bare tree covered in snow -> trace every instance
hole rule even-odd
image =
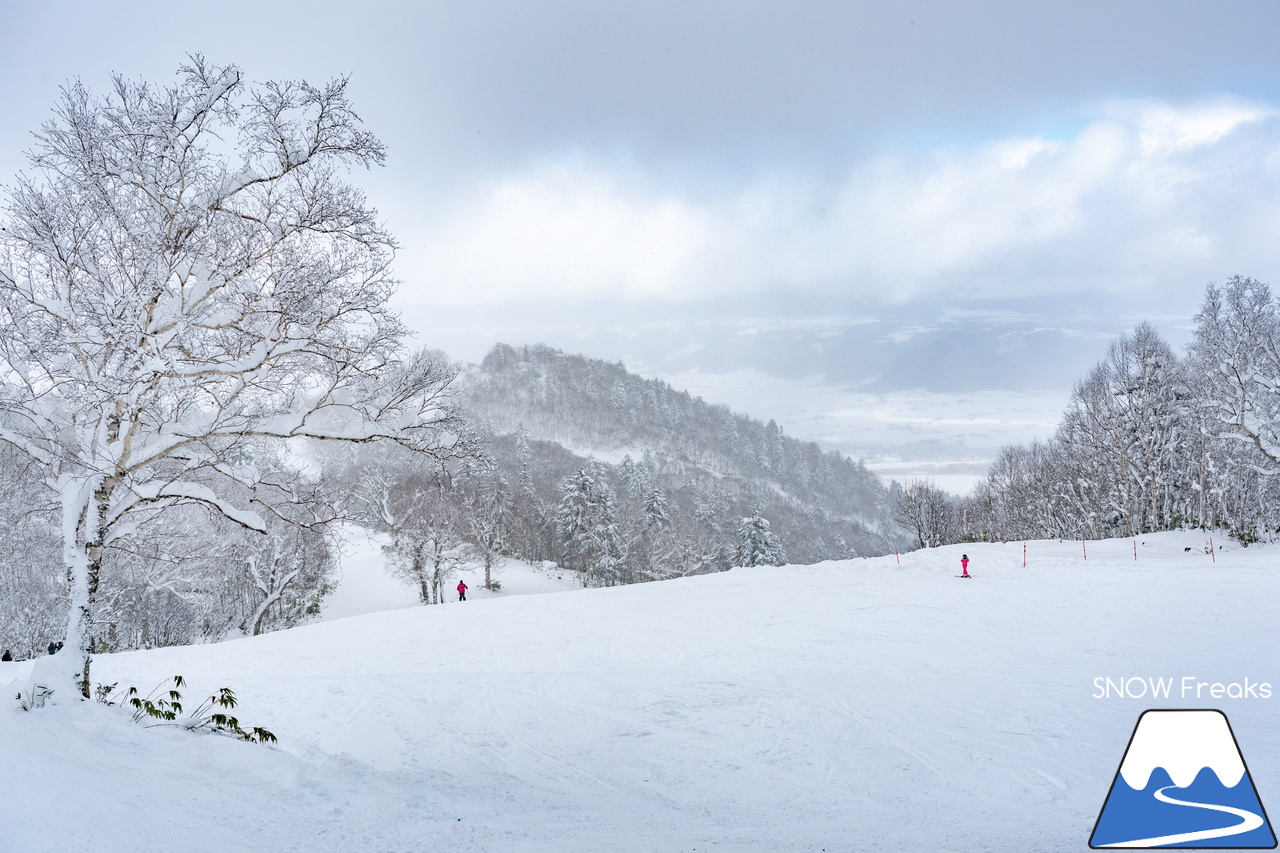
[[[910,482],[902,490],[894,507],[894,517],[897,522],[915,534],[921,548],[935,547],[949,540],[952,512],[950,496],[931,481],[917,479]]]
[[[212,66],[196,55],[169,87],[115,78],[110,94],[98,98],[77,82],[65,89],[53,119],[38,132],[27,173],[9,191],[0,260],[0,308],[7,333],[0,340],[0,438],[36,461],[61,507],[62,555],[71,582],[66,648],[74,657],[78,687],[87,697],[103,552],[170,507],[197,503],[250,530],[264,532],[288,496],[240,459],[255,442],[303,438],[363,442],[383,439],[438,457],[466,449],[446,396],[455,370],[437,354],[404,352],[402,325],[385,306],[395,284],[389,270],[395,244],[359,191],[344,181],[345,168],[381,164],[385,152],[350,107],[343,78],[319,87],[300,81],[246,85],[238,68]]]
[[[66,605],[65,572],[61,570],[60,549],[52,532],[57,523],[58,511],[29,458],[0,441],[0,645],[22,658],[41,652],[52,638],[59,636],[65,621]]]
[[[389,567],[393,573],[415,586],[422,604],[440,604],[446,601],[447,585],[456,570],[471,557],[472,547],[463,539],[464,524],[451,500],[443,491],[429,487],[418,494],[420,510],[394,530],[391,544],[387,546]]]
[[[1280,469],[1280,309],[1266,284],[1250,278],[1235,275],[1221,288],[1209,284],[1201,312],[1196,316],[1197,330],[1193,351],[1206,379],[1206,408],[1218,422],[1228,428],[1230,438],[1251,443],[1273,468]]]
[[[495,588],[492,572],[494,561],[506,547],[507,531],[512,513],[509,483],[491,457],[478,456],[464,464],[458,478],[461,494],[461,504],[466,520],[466,536],[483,566],[485,587],[491,590]]]
[[[1148,322],[1143,322],[1111,344],[1106,358],[1075,389],[1058,438],[1072,458],[1092,460],[1095,477],[1109,480],[1104,506],[1097,506],[1113,531],[1128,535],[1168,528],[1174,516],[1184,447],[1189,429],[1189,394],[1179,359]]]

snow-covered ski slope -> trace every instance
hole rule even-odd
[[[12,710],[12,686],[0,719],[0,849],[20,851],[121,851],[161,845],[185,851],[1083,851],[1139,713],[1150,707],[1222,708],[1230,719],[1264,805],[1280,812],[1279,547],[1229,548],[1211,562],[1200,534],[1142,536],[1135,563],[1130,540],[1089,543],[1086,563],[1079,542],[1032,542],[1022,569],[1022,543],[953,546],[894,557],[757,569],[631,587],[506,597],[353,616],[248,640],[99,657],[95,677],[146,687],[181,672],[195,690],[231,685],[241,697],[240,719],[278,734],[278,749],[135,725],[108,709],[72,704],[30,713]],[[1270,682],[1273,698],[1094,698],[1096,677],[1186,677],[1205,682]],[[970,583],[955,579],[962,551],[972,557]],[[0,685],[31,664],[0,664]]]

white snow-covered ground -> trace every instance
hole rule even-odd
[[[240,720],[272,729],[281,739],[276,748],[135,725],[110,708],[71,702],[29,713],[0,706],[0,851],[120,851],[159,846],[186,851],[869,851],[1083,851],[1139,713],[1150,707],[1220,708],[1228,715],[1264,805],[1280,811],[1280,633],[1276,629],[1280,552],[1276,547],[1228,548],[1211,561],[1202,535],[1173,533],[1139,538],[1136,563],[1130,539],[1089,544],[1086,562],[1079,542],[1031,542],[1024,570],[1021,544],[951,546],[902,556],[733,572],[624,588],[493,597],[435,607],[403,607],[220,644],[101,656],[94,679],[149,687],[180,672],[196,692],[230,684],[242,699]],[[1273,698],[1094,698],[1098,678],[1164,677],[1210,683],[1269,682]],[[0,664],[0,684],[26,677],[31,663]],[[955,580],[962,551],[972,557],[973,580]]]

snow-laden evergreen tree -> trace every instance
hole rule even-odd
[[[628,396],[625,384],[619,379],[614,385],[610,393],[610,403],[614,408],[621,409],[625,409],[628,405]]]
[[[641,495],[650,487],[652,480],[651,472],[642,464],[635,464],[630,455],[626,455],[618,467],[618,480],[626,491],[631,495],[637,497]]]
[[[81,693],[88,697],[104,553],[157,514],[183,504],[203,504],[232,523],[263,533],[274,501],[288,498],[254,479],[257,471],[236,461],[245,447],[264,440],[394,441],[423,454],[447,455],[458,448],[461,429],[445,398],[456,371],[440,354],[404,352],[404,327],[386,305],[395,285],[389,269],[395,244],[359,191],[344,180],[345,169],[382,163],[384,146],[363,128],[346,97],[346,81],[246,84],[238,68],[213,66],[196,55],[169,87],[117,78],[109,95],[96,97],[78,82],[67,87],[52,119],[37,133],[28,173],[19,176],[8,197],[0,240],[0,437],[34,460],[61,509],[63,557],[71,584],[65,658]],[[243,503],[226,498],[230,491],[248,496]]]
[[[755,566],[764,565],[779,566],[787,563],[786,551],[778,537],[771,531],[769,522],[758,509],[749,517],[740,520],[737,530],[737,546],[744,566]]]
[[[584,572],[584,585],[611,586],[624,582],[625,546],[618,526],[614,495],[597,467],[580,469],[561,484],[561,498],[557,512],[557,528],[565,548],[567,565]]]
[[[653,485],[646,491],[644,501],[645,529],[651,531],[667,527],[671,523],[670,507],[664,491],[660,487]]]

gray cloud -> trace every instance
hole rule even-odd
[[[1280,8],[1266,2],[1081,2],[1061,5],[1014,2],[709,2],[474,2],[266,3],[235,0],[216,4],[54,2],[3,5],[0,16],[7,39],[0,61],[6,83],[5,114],[37,118],[51,105],[57,84],[74,75],[100,82],[111,69],[158,78],[169,74],[186,51],[202,50],[217,60],[239,62],[256,78],[354,73],[358,100],[375,130],[387,137],[401,167],[441,176],[456,168],[582,149],[632,148],[641,156],[769,159],[796,148],[820,159],[824,150],[887,134],[897,138],[1042,132],[1044,125],[1060,126],[1076,107],[1107,97],[1193,98],[1226,91],[1257,97],[1275,93],[1280,74],[1274,56]]]
[[[387,168],[357,176],[403,243],[399,304],[425,341],[475,359],[495,340],[543,340],[673,377],[747,370],[731,400],[748,398],[759,376],[811,380],[792,409],[832,442],[847,419],[799,409],[834,389],[852,395],[915,387],[945,402],[947,393],[993,393],[978,407],[1020,406],[1018,394],[1053,389],[1013,423],[1039,424],[1112,336],[1143,316],[1171,317],[1162,330],[1185,328],[1205,282],[1239,272],[1273,279],[1280,253],[1280,61],[1280,5],[1269,2],[813,2],[437,2],[172,4],[158,0],[106,4],[52,0],[38,4],[0,3],[0,184],[25,165],[21,153],[71,77],[103,91],[113,70],[163,83],[190,51],[241,65],[254,80],[351,74],[353,102],[391,151]],[[927,438],[945,438],[948,418],[939,416]],[[918,412],[900,422],[909,431],[930,420]]]
[[[878,154],[852,161],[838,180],[783,167],[747,177],[728,192],[710,198],[663,181],[662,176],[578,157],[493,177],[446,214],[418,227],[422,238],[406,251],[405,266],[421,283],[423,300],[497,302],[537,295],[569,300],[604,292],[629,299],[675,299],[776,289],[815,290],[874,298],[996,298],[1084,291],[1198,292],[1206,279],[1243,269],[1265,272],[1278,266],[1280,247],[1270,236],[1280,216],[1280,123],[1275,106],[1228,96],[1179,104],[1151,99],[1100,103],[1092,120],[1065,140],[1034,136],[995,138],[971,148],[951,146],[920,152]]]

